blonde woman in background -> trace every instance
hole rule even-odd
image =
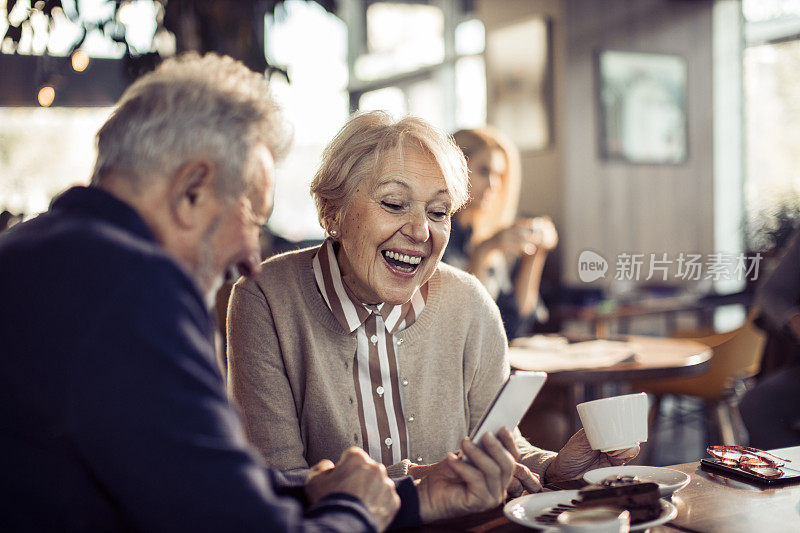
[[[519,156],[515,147],[493,128],[487,127],[482,129],[460,130],[452,136],[467,159],[470,183],[470,201],[464,208],[453,216],[450,240],[442,260],[474,274],[485,286],[498,305],[508,339],[527,332],[534,321],[547,321],[547,311],[539,298],[539,287],[547,254],[557,245],[558,235],[550,217],[526,218],[515,221],[520,190]]]

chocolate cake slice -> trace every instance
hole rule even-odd
[[[601,483],[588,485],[579,491],[578,508],[601,506],[608,506],[630,511],[631,524],[636,524],[656,519],[660,516],[662,509],[659,493],[659,488],[656,483],[648,482],[632,482],[605,484]]]

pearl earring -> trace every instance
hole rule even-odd
[[[329,231],[330,236],[334,238],[336,238],[338,235],[338,231],[335,229],[333,229]]]

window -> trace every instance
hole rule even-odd
[[[482,23],[461,10],[462,3],[454,0],[445,0],[429,4],[398,2],[351,2],[350,15],[345,14],[350,35],[349,69],[351,74],[348,89],[351,111],[383,109],[397,116],[409,114],[418,116],[449,132],[460,128],[483,126],[486,119],[486,83],[483,56],[485,36]],[[365,14],[358,8],[368,4]]]
[[[797,140],[800,136],[800,3],[774,0],[744,0],[743,7],[745,21],[744,84],[745,104],[746,168],[745,201],[748,220],[749,245],[757,249],[765,249],[782,242],[800,218],[800,153],[797,149]]]
[[[279,74],[273,74],[270,81],[274,92],[294,130],[294,143],[285,161],[278,166],[276,175],[275,208],[268,225],[272,232],[293,241],[321,238],[323,233],[318,221],[314,203],[309,194],[309,186],[319,164],[322,150],[346,121],[348,114],[346,86],[348,77],[346,60],[347,31],[343,22],[316,3],[296,0],[290,0],[272,17],[267,17],[266,30],[266,53],[270,64],[286,68],[291,84]]]

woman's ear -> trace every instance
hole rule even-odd
[[[323,222],[324,228],[327,234],[330,235],[335,241],[340,235],[340,231],[338,221],[338,214],[334,216],[326,216]]]
[[[173,217],[176,223],[183,228],[190,228],[198,224],[206,224],[210,209],[215,209],[218,204],[218,193],[215,188],[216,174],[215,167],[210,161],[203,159],[198,159],[189,162],[180,167],[174,175],[170,193],[170,205]]]

